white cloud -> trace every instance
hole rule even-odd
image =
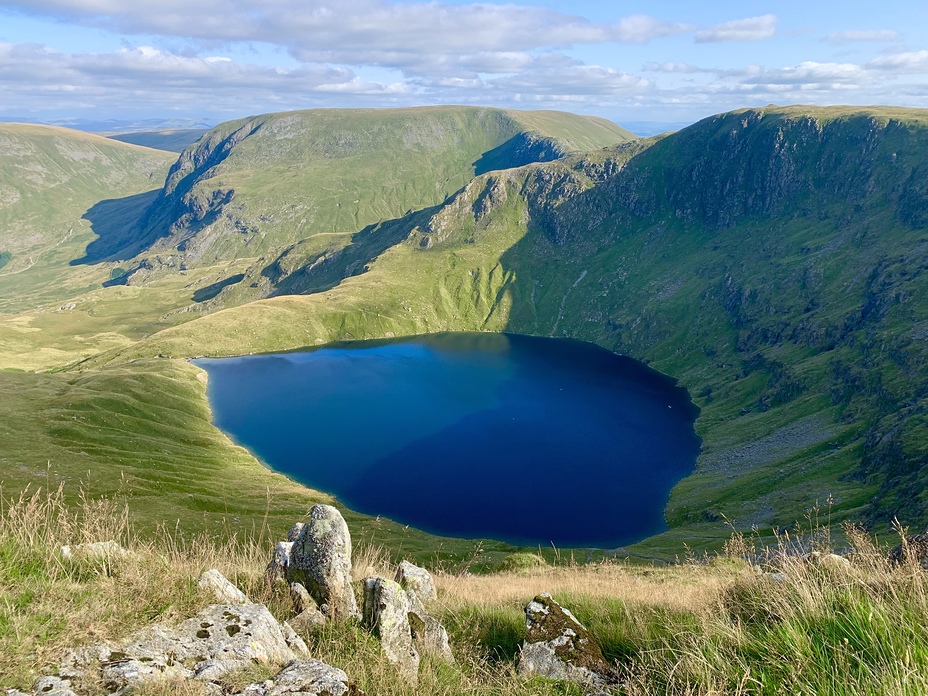
[[[730,21],[696,32],[695,38],[698,43],[737,41],[755,41],[770,38],[776,33],[777,17],[771,13],[760,16]]]
[[[662,63],[653,62],[645,64],[643,71],[652,72],[674,74],[693,74],[705,72],[712,72],[687,63],[679,62],[664,62]]]
[[[825,40],[834,44],[843,44],[857,42],[889,42],[899,40],[901,37],[900,33],[894,30],[851,30],[847,31],[834,32],[828,35]]]
[[[885,55],[875,58],[867,64],[867,67],[877,70],[904,73],[916,73],[928,71],[928,49],[914,52],[905,52]]]

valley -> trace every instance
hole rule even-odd
[[[187,357],[259,354],[347,340],[407,336],[447,331],[491,331],[582,339],[645,362],[687,387],[702,411],[695,426],[704,443],[695,473],[676,485],[665,513],[670,530],[622,552],[647,558],[673,558],[683,542],[696,549],[717,548],[735,528],[767,536],[826,507],[834,523],[853,518],[884,532],[893,516],[915,527],[928,522],[923,496],[924,324],[928,320],[923,282],[927,198],[920,174],[925,166],[925,113],[919,110],[798,107],[745,110],[712,117],[674,134],[640,140],[603,122],[562,114],[450,108],[358,113],[335,124],[310,111],[224,123],[174,159],[167,153],[122,146],[163,175],[164,188],[146,187],[157,175],[127,164],[121,196],[88,192],[63,214],[55,235],[0,236],[12,256],[0,272],[0,324],[4,393],[16,394],[4,408],[30,426],[0,454],[10,466],[4,485],[16,489],[46,470],[52,482],[84,480],[94,492],[115,494],[119,478],[142,524],[174,523],[218,530],[231,518],[246,524],[264,516],[266,489],[295,507],[324,498],[266,470],[212,428],[202,383]],[[95,429],[59,422],[77,403],[94,419]],[[38,230],[41,225],[18,200],[4,208]],[[231,498],[221,490],[244,476],[253,492]],[[214,487],[191,483],[206,463]],[[474,544],[447,542],[461,554]],[[157,457],[138,457],[140,442]],[[280,519],[294,516],[282,502]]]

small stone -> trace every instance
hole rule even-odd
[[[318,660],[305,658],[290,661],[271,683],[253,684],[247,688],[244,693],[262,696],[258,689],[263,690],[263,696],[286,696],[290,694],[313,696],[364,696],[362,692],[350,683],[345,672]],[[259,687],[253,691],[248,691],[253,687]]]
[[[248,604],[249,601],[246,595],[226,578],[216,569],[212,569],[204,572],[199,579],[198,586],[202,589],[210,592],[219,604]]]
[[[294,611],[298,614],[308,610],[314,610],[318,611],[318,606],[304,586],[299,583],[290,583],[290,595]]]
[[[284,622],[297,632],[307,632],[316,627],[325,625],[326,621],[325,615],[320,611],[316,609],[309,609]]]
[[[404,560],[399,565],[396,575],[396,580],[405,590],[413,590],[421,601],[427,603],[434,600],[437,596],[434,584],[431,576],[428,571],[409,562]]]
[[[280,625],[286,643],[296,654],[305,656],[309,654],[308,647],[305,642],[295,631],[291,625],[286,622]]]
[[[54,676],[46,676],[38,679],[33,686],[34,693],[38,696],[75,696],[71,683],[69,680]]]

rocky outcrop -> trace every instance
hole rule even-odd
[[[221,604],[248,604],[249,601],[246,595],[226,578],[216,569],[211,569],[204,572],[198,580],[198,587],[208,592],[214,596],[215,600]]]
[[[595,640],[584,626],[566,609],[553,600],[550,594],[545,593],[535,597],[525,608],[526,620],[526,636],[519,659],[518,670],[521,675],[528,677],[537,675],[553,679],[566,680],[597,688],[606,685],[612,678],[612,671]]]
[[[430,602],[436,598],[436,591],[431,576],[427,570],[404,560],[399,565],[396,575],[396,580],[405,590],[413,590],[422,602]]]
[[[84,682],[101,681],[111,692],[162,679],[194,679],[210,682],[230,672],[256,664],[270,664],[288,662],[308,652],[305,644],[288,626],[279,624],[265,606],[257,604],[212,605],[175,627],[155,625],[137,633],[119,645],[102,645],[70,651],[59,666],[59,676]]]
[[[300,659],[289,662],[280,673],[271,681],[251,684],[241,692],[242,696],[285,696],[289,694],[295,694],[311,696],[363,696],[363,692],[349,682],[346,674],[341,670],[314,659]]]
[[[409,600],[406,593],[398,583],[382,578],[365,578],[364,607],[364,619],[366,624],[376,631],[387,659],[396,666],[402,676],[411,683],[417,683],[420,657],[415,645],[409,620],[410,608]]]
[[[287,574],[289,580],[304,585],[326,615],[335,620],[359,619],[360,615],[351,585],[351,564],[352,546],[347,524],[336,508],[319,504],[311,509],[308,522],[299,530],[291,550]]]
[[[428,613],[415,591],[410,589],[406,591],[409,608],[408,619],[413,641],[419,653],[431,655],[442,661],[450,664],[454,663],[454,658],[451,650],[447,632],[440,622]]]
[[[430,615],[413,586],[405,588],[399,582],[377,577],[371,577],[364,580],[364,624],[377,632],[387,657],[409,681],[416,682],[420,655],[429,655],[448,663],[454,662],[446,630],[437,619]],[[405,561],[399,567],[396,577],[409,581],[410,585],[421,587],[434,597],[434,586],[427,571]]]

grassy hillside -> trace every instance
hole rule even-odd
[[[921,337],[928,311],[923,282],[926,200],[919,174],[927,165],[928,116],[918,110],[800,109],[747,110],[711,118],[673,135],[586,156],[481,176],[445,205],[379,226],[378,236],[398,241],[384,250],[374,249],[370,232],[356,235],[357,243],[331,261],[291,269],[286,281],[317,294],[276,298],[231,309],[161,333],[107,360],[149,355],[241,354],[347,339],[448,330],[494,330],[582,338],[641,359],[682,380],[704,410],[696,426],[705,443],[696,473],[676,487],[667,514],[673,528],[659,543],[671,544],[688,535],[723,535],[728,517],[741,527],[772,530],[800,519],[810,508],[830,506],[835,518],[860,517],[882,525],[895,515],[915,525],[928,522],[921,491],[925,440],[921,433],[926,358]]]
[[[519,112],[463,107],[433,107],[395,110],[321,110],[264,115],[222,124],[182,153],[169,175],[162,193],[143,221],[143,234],[102,236],[89,250],[88,260],[134,258],[126,282],[144,283],[161,272],[212,264],[220,260],[261,257],[300,241],[335,250],[345,246],[351,232],[443,201],[482,171],[554,159],[568,152],[614,144],[635,137],[607,121],[555,112]]]
[[[137,215],[154,197],[147,192],[159,189],[174,157],[167,153],[120,143],[99,136],[54,127],[17,124],[0,124],[0,294],[0,312],[8,313],[73,296],[108,279],[103,269],[71,269],[68,263],[83,255],[84,248],[95,238],[94,223],[85,216],[92,207],[107,207],[106,201],[122,199],[120,215]]]
[[[209,129],[201,128],[197,129],[164,130],[156,131],[145,131],[113,134],[107,135],[108,138],[122,142],[170,152],[179,153],[196,142]]]

